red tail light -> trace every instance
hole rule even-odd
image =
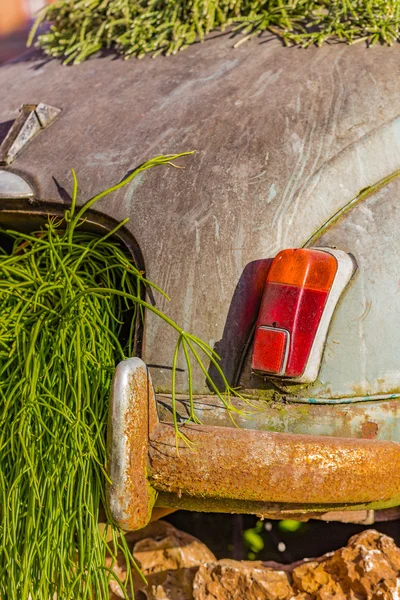
[[[354,262],[348,254],[338,250],[322,248],[320,249],[290,249],[280,252],[272,262],[267,278],[256,328],[252,361],[252,369],[256,372],[287,378],[299,382],[313,382],[318,374],[324,345],[328,329],[335,307],[355,268]]]

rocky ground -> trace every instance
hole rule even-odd
[[[400,550],[391,538],[372,529],[353,536],[345,547],[321,557],[309,559],[288,565],[269,562],[253,561],[217,560],[210,550],[200,541],[165,522],[159,521],[150,524],[145,530],[127,535],[135,558],[147,580],[147,584],[137,575],[135,583],[135,600],[359,600],[400,600]],[[124,597],[116,582],[112,582],[113,600]],[[124,562],[122,556],[118,562],[117,573],[124,581]]]

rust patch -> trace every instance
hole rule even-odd
[[[112,484],[109,489],[109,501],[113,518],[119,526],[128,531],[140,529],[150,521],[157,494],[148,481],[147,477],[148,457],[148,445],[149,437],[158,422],[153,387],[145,365],[137,359],[128,359],[118,365],[113,386],[113,394],[110,411],[109,447],[111,448],[110,461],[110,474],[112,478]]]
[[[243,501],[296,504],[304,507],[312,505],[348,505],[389,502],[400,495],[400,444],[383,441],[286,434],[232,429],[223,427],[187,426],[183,428],[184,433],[195,445],[195,450],[189,449],[183,442],[179,442],[179,454],[176,453],[174,428],[166,424],[159,424],[150,440],[149,449],[150,464],[149,479],[157,490],[179,496],[223,501],[226,509],[237,501]]]
[[[150,520],[155,499],[151,489],[146,479],[147,459],[147,443],[149,432],[149,410],[150,392],[147,375],[144,369],[139,369],[131,376],[129,394],[135,398],[126,417],[125,434],[130,443],[129,461],[125,475],[125,488],[120,498],[121,504],[128,504],[129,518],[121,526],[127,530],[136,530],[147,525]]]
[[[375,422],[369,421],[367,421],[362,424],[361,429],[361,437],[365,439],[373,439],[377,437],[378,431],[378,426]]]

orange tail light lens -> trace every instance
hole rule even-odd
[[[267,276],[267,284],[270,283],[292,285],[301,288],[308,288],[327,291],[331,289],[338,267],[337,259],[333,255],[318,250],[300,249],[289,249],[280,252],[275,258],[272,263]]]

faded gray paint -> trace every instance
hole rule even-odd
[[[400,329],[398,322],[400,311],[400,241],[399,231],[400,217],[400,181],[396,179],[379,192],[352,209],[349,214],[344,216],[318,240],[318,245],[340,246],[355,255],[359,265],[358,271],[338,308],[327,339],[323,365],[319,375],[319,381],[308,389],[306,394],[320,398],[363,396],[368,397],[390,393],[400,395]]]
[[[307,404],[284,402],[276,395],[275,400],[266,401],[252,399],[251,405],[239,400],[233,402],[242,412],[235,416],[235,422],[240,428],[317,436],[329,436],[345,438],[353,438],[376,439],[400,442],[400,403],[395,400],[390,400],[337,404]],[[234,427],[230,416],[220,401],[214,395],[194,399],[196,413],[203,424],[209,426]],[[158,412],[160,420],[172,422],[171,396],[158,395]],[[177,408],[180,421],[184,422],[189,416],[189,404],[187,398],[178,398]]]
[[[189,330],[206,340],[215,340],[231,378],[245,342],[247,322],[242,308],[249,295],[243,271],[252,264],[262,282],[263,261],[285,247],[300,246],[325,222],[359,192],[400,167],[400,99],[398,79],[400,48],[373,48],[334,46],[304,50],[283,48],[277,41],[259,45],[256,40],[233,51],[229,39],[221,38],[193,47],[176,57],[127,62],[106,57],[94,59],[71,69],[33,54],[0,68],[0,123],[15,118],[20,104],[44,102],[63,109],[63,114],[50,128],[32,141],[12,166],[35,185],[38,198],[64,202],[73,187],[69,167],[77,169],[81,201],[120,179],[131,168],[154,154],[197,149],[197,155],[185,160],[186,170],[161,169],[146,173],[138,184],[102,201],[98,209],[118,220],[130,216],[129,228],[143,251],[148,277],[158,283],[173,298],[169,304],[160,297],[158,306]],[[360,369],[374,365],[370,390],[376,389],[383,363],[373,358],[381,350],[372,331],[369,337],[354,335],[336,370],[326,362],[321,373],[323,381],[317,393],[327,394],[328,382],[333,394],[347,393],[352,382],[342,371],[364,347]],[[170,366],[175,335],[169,327],[148,314],[143,359],[149,364]],[[170,370],[151,369],[157,389],[170,390]],[[359,303],[358,295],[347,297],[342,309],[359,317],[360,305],[345,308],[351,297]],[[196,371],[195,390],[203,393],[207,390],[202,373]],[[230,306],[238,285],[240,303]],[[366,382],[365,372],[358,370],[361,386]],[[185,392],[185,378],[180,379],[179,390]],[[361,265],[368,257],[356,256]]]

